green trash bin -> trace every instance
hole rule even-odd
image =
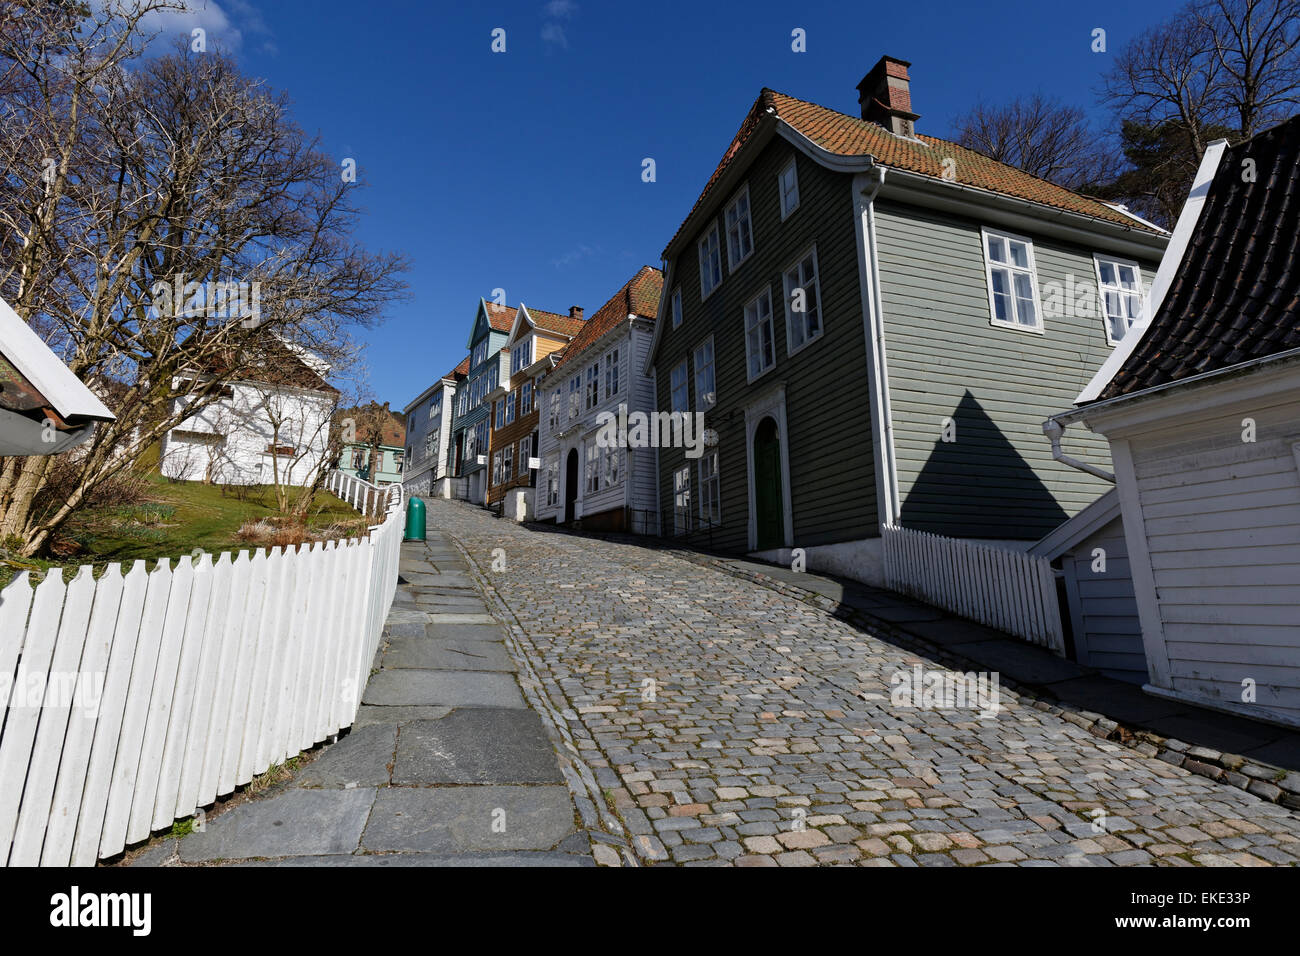
[[[422,499],[415,497],[408,498],[404,540],[408,542],[417,541],[426,541],[426,506]]]

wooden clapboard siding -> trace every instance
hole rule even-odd
[[[1108,676],[1134,683],[1147,683],[1148,672],[1122,519],[1115,518],[1082,541],[1062,557],[1075,649],[1080,662],[1096,668]],[[1105,572],[1094,571],[1093,551],[1102,548],[1105,556]]]
[[[902,519],[905,526],[960,536],[1031,539],[1041,536],[1097,498],[1109,486],[1103,481],[1054,461],[1041,429],[1043,420],[1069,406],[1110,352],[1100,314],[1072,316],[1048,312],[1047,283],[1096,285],[1093,253],[1106,250],[1082,248],[1032,235],[1045,331],[1043,335],[992,326],[980,223],[880,199],[875,208],[884,327]],[[1109,468],[1107,442],[1081,429],[1070,433],[1069,454]],[[943,419],[950,417],[957,423],[956,442],[941,442]],[[1157,262],[1141,262],[1144,286],[1153,278]]]
[[[367,538],[295,550],[184,559],[174,569],[164,559],[151,572],[138,560],[126,574],[114,563],[96,580],[85,566],[65,585],[61,569],[53,569],[35,590],[24,572],[0,593],[0,675],[17,679],[0,714],[0,865],[90,865],[249,782],[254,775],[351,724],[395,589],[403,519],[400,485],[388,497],[388,514]],[[29,674],[46,681],[39,707],[25,698]],[[330,482],[337,488],[357,480],[335,473]],[[102,686],[97,702],[75,695]],[[65,679],[73,696],[64,699],[57,689]]]
[[[1148,548],[1173,689],[1240,705],[1243,679],[1256,680],[1259,705],[1300,721],[1300,476],[1296,451],[1300,398],[1291,394],[1190,415],[1129,439],[1141,511],[1141,530]],[[1255,442],[1243,441],[1243,417],[1255,419]]]
[[[766,145],[747,173],[755,251],[735,272],[728,271],[723,210],[707,225],[697,230],[671,267],[663,328],[654,364],[658,409],[671,409],[671,370],[685,358],[688,364],[692,411],[697,409],[692,352],[710,334],[714,335],[717,406],[706,413],[706,426],[718,432],[722,528],[713,530],[711,544],[722,550],[745,551],[749,545],[748,459],[744,406],[781,382],[785,385],[789,464],[794,547],[804,547],[850,541],[878,535],[867,367],[850,174],[828,171],[801,153],[796,155],[800,205],[782,222],[776,176],[797,151],[779,137]],[[787,348],[782,271],[815,243],[825,333],[791,357]],[[750,385],[747,381],[743,308],[766,287],[772,293],[777,365]],[[664,528],[673,528],[673,472],[690,463],[694,508],[699,511],[698,469],[681,448],[659,450],[659,504]],[[697,242],[714,221],[719,225],[724,273],[721,284],[701,303]],[[683,324],[673,330],[669,310],[673,289],[681,287]]]

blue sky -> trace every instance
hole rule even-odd
[[[397,249],[412,259],[411,299],[393,306],[382,325],[367,334],[370,391],[399,409],[461,359],[478,298],[503,287],[508,300],[559,312],[580,304],[589,315],[645,263],[655,265],[762,86],[851,113],[857,110],[856,84],[883,53],[910,61],[918,132],[947,137],[952,119],[981,99],[994,104],[1037,89],[1094,111],[1099,127],[1107,122],[1093,94],[1112,56],[1090,51],[1093,28],[1104,28],[1110,52],[1181,6],[1183,0],[964,3],[716,2],[597,3],[592,0],[559,0],[496,4],[380,0],[208,0],[197,20],[253,74],[290,93],[296,118],[332,155],[355,158],[367,187],[359,200],[368,213],[360,237],[371,249]],[[791,30],[806,30],[807,53],[791,52]],[[654,157],[658,181],[642,183],[641,163]],[[506,30],[506,53],[491,53],[491,33]]]

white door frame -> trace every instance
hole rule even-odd
[[[785,382],[780,382],[754,399],[744,408],[745,424],[748,494],[748,552],[757,551],[757,525],[754,474],[754,437],[758,426],[765,417],[772,417],[777,425],[781,467],[784,528],[783,547],[791,547],[793,543],[793,520],[789,460],[789,435],[787,423]]]

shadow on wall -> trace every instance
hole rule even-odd
[[[960,537],[1037,540],[1069,517],[1031,467],[968,390],[952,413],[952,441],[936,440],[928,458],[901,505],[900,523],[907,528]]]

